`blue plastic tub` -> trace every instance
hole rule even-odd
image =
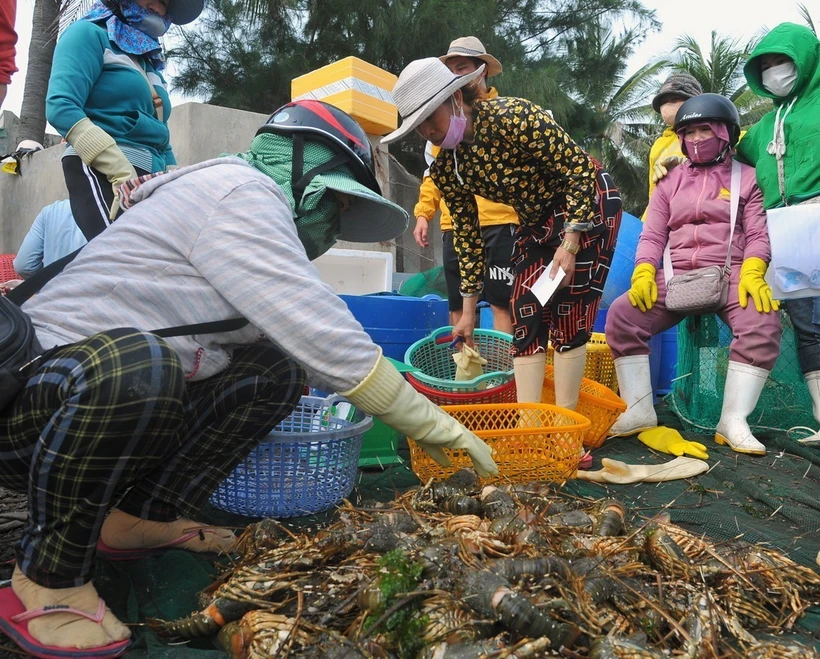
[[[403,361],[406,350],[414,343],[434,330],[449,323],[448,303],[437,295],[430,295],[420,298],[388,294],[375,294],[373,295],[341,295],[351,312],[377,345],[381,347],[385,356]]]
[[[603,291],[601,303],[602,308],[608,308],[616,299],[631,287],[631,276],[634,269],[635,256],[639,239],[644,223],[638,218],[627,213],[623,213],[622,219],[609,273]]]
[[[427,336],[432,330],[449,324],[449,314],[447,301],[436,295],[428,295],[421,298],[391,294],[374,294],[370,295],[341,295],[351,312],[374,342],[381,347],[385,356],[402,361],[408,348],[418,340]],[[359,463],[362,468],[379,468],[404,462],[395,452],[401,434],[377,420],[364,437]]]
[[[372,425],[373,420],[338,396],[324,398],[303,395],[293,412],[275,428],[219,486],[210,499],[212,506],[244,516],[284,518],[320,512],[338,505],[353,490],[363,435]],[[340,402],[349,406],[348,418],[342,418],[340,408],[333,406]]]
[[[656,395],[666,395],[672,391],[674,380],[677,376],[677,327],[673,327],[660,335],[661,337],[661,358],[660,362],[658,382],[656,390]]]
[[[650,374],[652,386],[656,398],[671,392],[671,381],[675,376],[677,345],[676,340],[677,334],[676,327],[663,333],[654,336],[649,340],[650,356]],[[593,327],[593,331],[604,333],[608,309],[600,308]],[[667,347],[671,341],[672,347]]]

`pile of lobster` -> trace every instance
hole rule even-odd
[[[567,496],[546,483],[481,488],[474,472],[462,469],[446,481],[431,483],[402,495],[389,504],[340,508],[332,525],[313,533],[293,534],[271,519],[249,527],[236,543],[233,563],[215,586],[203,594],[203,609],[177,621],[151,620],[150,625],[164,637],[187,638],[214,635],[232,659],[259,659],[276,657],[473,659],[558,656],[621,659],[749,657],[753,659],[820,658],[818,652],[786,635],[810,606],[820,603],[820,575],[777,551],[738,540],[717,544],[670,523],[666,515],[644,520],[633,516],[617,500],[594,501]]]

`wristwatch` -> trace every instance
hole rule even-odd
[[[574,255],[578,254],[580,250],[580,245],[565,239],[561,243],[560,247],[564,249],[568,252]]]

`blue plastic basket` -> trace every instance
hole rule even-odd
[[[220,485],[210,498],[212,505],[228,512],[254,517],[286,518],[320,512],[338,505],[353,489],[363,435],[372,425],[372,419],[353,407],[350,420],[336,416],[340,412],[333,407],[345,400],[337,396],[326,398],[303,396],[289,417],[282,421]]]

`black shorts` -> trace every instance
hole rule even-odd
[[[109,217],[109,212],[113,202],[114,196],[112,185],[101,172],[83,163],[79,156],[70,155],[62,158],[62,164],[72,212],[75,222],[89,241],[108,227],[112,221]],[[151,173],[135,167],[136,175],[141,176]],[[123,214],[121,208],[119,214]]]
[[[480,299],[494,306],[508,308],[514,277],[511,261],[515,240],[517,224],[507,224],[490,226],[482,229],[482,234],[485,245],[486,262],[487,270],[485,274],[484,287]],[[463,307],[463,301],[460,291],[460,276],[457,255],[454,248],[452,230],[442,231],[443,251],[443,264],[450,311],[460,311]]]

